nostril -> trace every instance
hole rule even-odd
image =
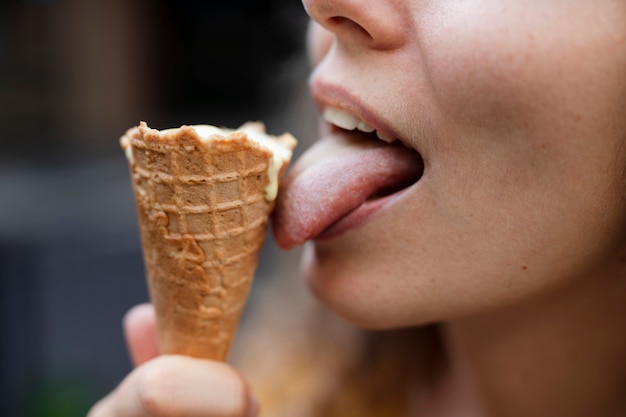
[[[332,40],[343,47],[363,47],[374,50],[387,51],[403,47],[414,32],[412,15],[410,11],[410,5],[414,2],[406,1],[376,0],[369,2],[361,0],[302,0],[306,10],[313,20],[333,34]]]
[[[369,40],[373,40],[373,36],[362,26],[353,20],[342,16],[335,16],[328,19],[328,23],[336,30],[351,31],[349,32],[357,33]]]

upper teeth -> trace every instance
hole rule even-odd
[[[332,107],[326,107],[323,112],[323,116],[326,121],[341,128],[348,130],[358,130],[368,133],[375,132],[374,128],[356,116],[343,110]],[[389,143],[393,142],[395,138],[382,134],[376,130],[377,137],[384,141]]]

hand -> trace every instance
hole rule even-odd
[[[157,343],[154,311],[151,305],[144,304],[135,307],[128,312],[124,320],[124,330],[131,358],[135,368],[114,391],[94,405],[87,417],[168,417],[172,416],[201,417],[255,417],[258,413],[258,403],[252,397],[245,381],[233,368],[224,363],[175,355],[167,355],[159,356]]]

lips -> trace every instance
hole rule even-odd
[[[274,215],[273,228],[276,241],[283,248],[288,249],[299,245],[310,239],[328,239],[359,226],[420,178],[423,170],[423,163],[419,154],[397,142],[388,144],[367,133],[356,131],[352,132],[336,130],[319,141],[300,159],[283,184]]]
[[[292,168],[283,182],[277,201],[272,224],[275,240],[284,249],[295,247],[309,240],[321,240],[335,238],[366,223],[406,191],[421,178],[424,168],[424,162],[420,154],[405,141],[387,121],[383,115],[366,105],[367,100],[352,95],[346,87],[336,83],[324,81],[324,75],[317,73],[310,84],[312,96],[318,106],[325,121],[323,137],[304,154]]]

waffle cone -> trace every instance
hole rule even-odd
[[[192,127],[184,126],[167,134],[148,128],[143,121],[140,126],[130,129],[121,140],[129,159],[150,297],[155,307],[160,348],[163,354],[180,354],[217,360],[225,360],[248,296],[266,231],[269,216],[275,203],[266,199],[268,172],[272,152],[249,139],[245,132],[235,131],[225,136],[215,135],[208,141],[203,141]],[[287,134],[277,138],[291,148],[296,144],[292,136]],[[287,161],[280,172],[286,169]]]

